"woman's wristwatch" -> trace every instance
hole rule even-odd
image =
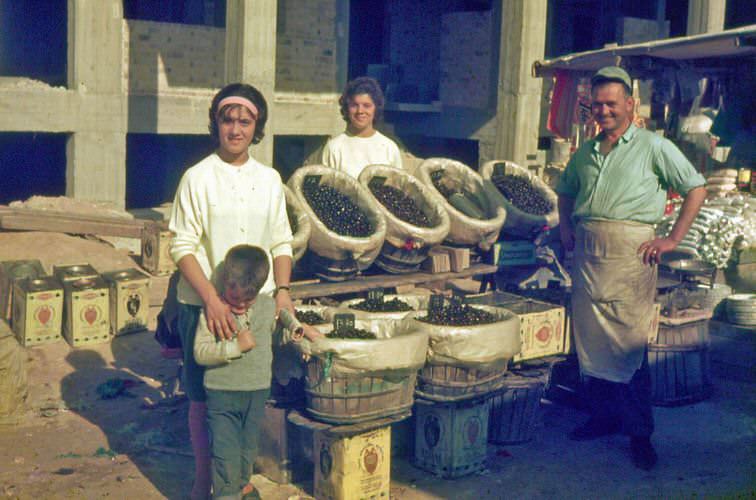
[[[290,286],[288,285],[280,285],[282,286],[277,286],[274,292],[274,297],[278,295],[278,293],[282,290],[284,290],[288,292],[290,291]]]

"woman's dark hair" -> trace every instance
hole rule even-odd
[[[209,109],[209,124],[208,128],[211,136],[216,144],[219,142],[219,133],[217,123],[217,119],[219,112],[223,116],[231,110],[242,105],[236,104],[225,105],[222,110],[218,110],[218,105],[221,100],[227,97],[233,96],[237,96],[245,98],[252,102],[257,108],[258,114],[255,125],[255,130],[251,144],[257,144],[264,138],[264,130],[268,115],[267,104],[261,92],[251,85],[240,83],[234,83],[226,86],[215,95]]]
[[[384,96],[379,84],[374,78],[362,76],[348,82],[339,100],[341,114],[344,120],[349,124],[349,113],[348,108],[350,99],[357,95],[366,94],[370,96],[375,106],[375,120],[380,119],[384,106]]]

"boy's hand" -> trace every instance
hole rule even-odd
[[[256,343],[254,337],[249,329],[246,329],[239,332],[237,336],[237,340],[239,347],[242,352],[247,352],[251,350],[256,347]]]
[[[292,337],[292,341],[300,341],[303,337],[310,341],[315,341],[315,340],[324,336],[324,334],[314,327],[303,323],[302,326],[302,335],[298,337]]]

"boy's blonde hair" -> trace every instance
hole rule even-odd
[[[270,269],[267,253],[260,247],[243,244],[232,247],[227,253],[224,262],[221,276],[224,289],[236,287],[245,296],[250,299],[256,297],[259,291],[267,279]]]

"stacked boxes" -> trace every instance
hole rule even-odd
[[[142,267],[147,270],[150,274],[158,276],[171,274],[176,268],[170,254],[170,249],[171,233],[164,225],[158,224],[149,224],[144,227],[142,236],[141,259]]]
[[[372,499],[389,499],[390,479],[391,437],[390,426],[385,426],[359,434],[345,437],[330,434],[326,432],[316,432],[314,438],[314,496],[319,499],[329,500]]]
[[[44,275],[44,271],[39,260],[17,260],[0,262],[0,318],[4,319],[11,320],[13,299],[12,298],[15,281],[26,278],[34,278]]]
[[[13,300],[13,329],[20,344],[24,346],[43,344],[59,341],[61,337],[61,331],[63,312],[63,287],[60,281],[53,277],[43,277],[39,278],[28,278],[16,281],[14,285]]]
[[[433,403],[417,398],[415,405],[415,451],[413,462],[417,467],[431,472],[445,478],[453,478],[480,472],[485,466],[489,413],[488,401],[484,398],[479,398],[453,403]]]
[[[111,333],[115,335],[147,329],[149,306],[149,277],[134,268],[125,270],[103,273],[102,277],[109,286]]]
[[[69,282],[81,279],[91,279],[96,278],[100,275],[90,264],[77,264],[75,265],[57,266],[53,266],[53,275],[58,279],[65,284]]]
[[[110,316],[109,291],[107,283],[100,277],[84,278],[73,281],[64,282],[64,289],[65,309],[63,331],[64,336],[71,346],[76,347],[83,345],[103,343],[110,341]]]

